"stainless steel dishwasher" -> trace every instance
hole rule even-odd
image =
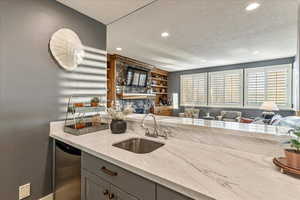
[[[81,176],[81,151],[71,146],[56,140],[55,140],[54,144],[55,148],[54,157],[54,199],[57,200],[80,200],[81,192],[80,194],[81,188],[81,182],[80,184]]]

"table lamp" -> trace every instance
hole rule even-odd
[[[279,109],[275,102],[267,101],[263,103],[260,108],[262,110],[266,110],[262,113],[262,117],[266,120],[271,120],[275,114],[273,111],[279,111]]]

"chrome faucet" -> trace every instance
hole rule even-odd
[[[156,118],[154,114],[148,113],[150,114],[146,114],[142,121],[141,127],[145,129],[146,130],[145,135],[151,137],[155,137],[156,139],[159,135],[158,130],[158,126]],[[148,129],[145,125],[145,119],[148,117],[152,117],[154,122],[154,130],[152,134],[149,129],[149,127]]]
[[[141,123],[141,127],[145,129],[145,135],[151,137],[157,138],[158,137],[162,137],[166,139],[168,139],[168,136],[170,132],[171,131],[167,130],[167,129],[163,131],[163,134],[160,134],[159,126],[158,125],[155,115],[151,113],[147,114],[146,114]],[[148,117],[152,117],[154,122],[154,129],[152,133],[150,132],[149,127],[148,129],[145,125],[145,119]]]

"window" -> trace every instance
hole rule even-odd
[[[292,84],[291,80],[292,66],[290,63],[285,65],[279,65],[267,67],[254,68],[250,68],[245,70],[245,85],[246,83],[245,92],[245,107],[259,108],[264,101],[272,101],[276,103],[280,108],[285,109],[292,107],[292,100],[291,96],[292,90]]]
[[[206,106],[207,104],[207,73],[199,73],[197,74],[181,75],[180,79],[181,83],[180,94],[180,105],[183,106]]]
[[[172,94],[173,104],[173,109],[178,109],[179,108],[178,103],[178,93],[174,93]]]
[[[219,71],[215,72],[181,75],[180,80],[181,87],[180,90],[180,106],[189,106],[193,107],[198,106],[238,107],[253,108],[258,108],[266,101],[272,101],[276,103],[280,109],[292,109],[292,64],[284,64],[282,65],[276,65],[264,67],[260,67],[234,70]]]
[[[240,70],[230,70],[217,72],[213,72],[209,73],[209,105],[211,106],[238,107],[242,107],[243,101],[243,71],[242,69]]]

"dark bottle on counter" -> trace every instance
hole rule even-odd
[[[155,111],[154,105],[153,103],[150,107],[149,112],[150,113],[154,114],[154,109]]]

